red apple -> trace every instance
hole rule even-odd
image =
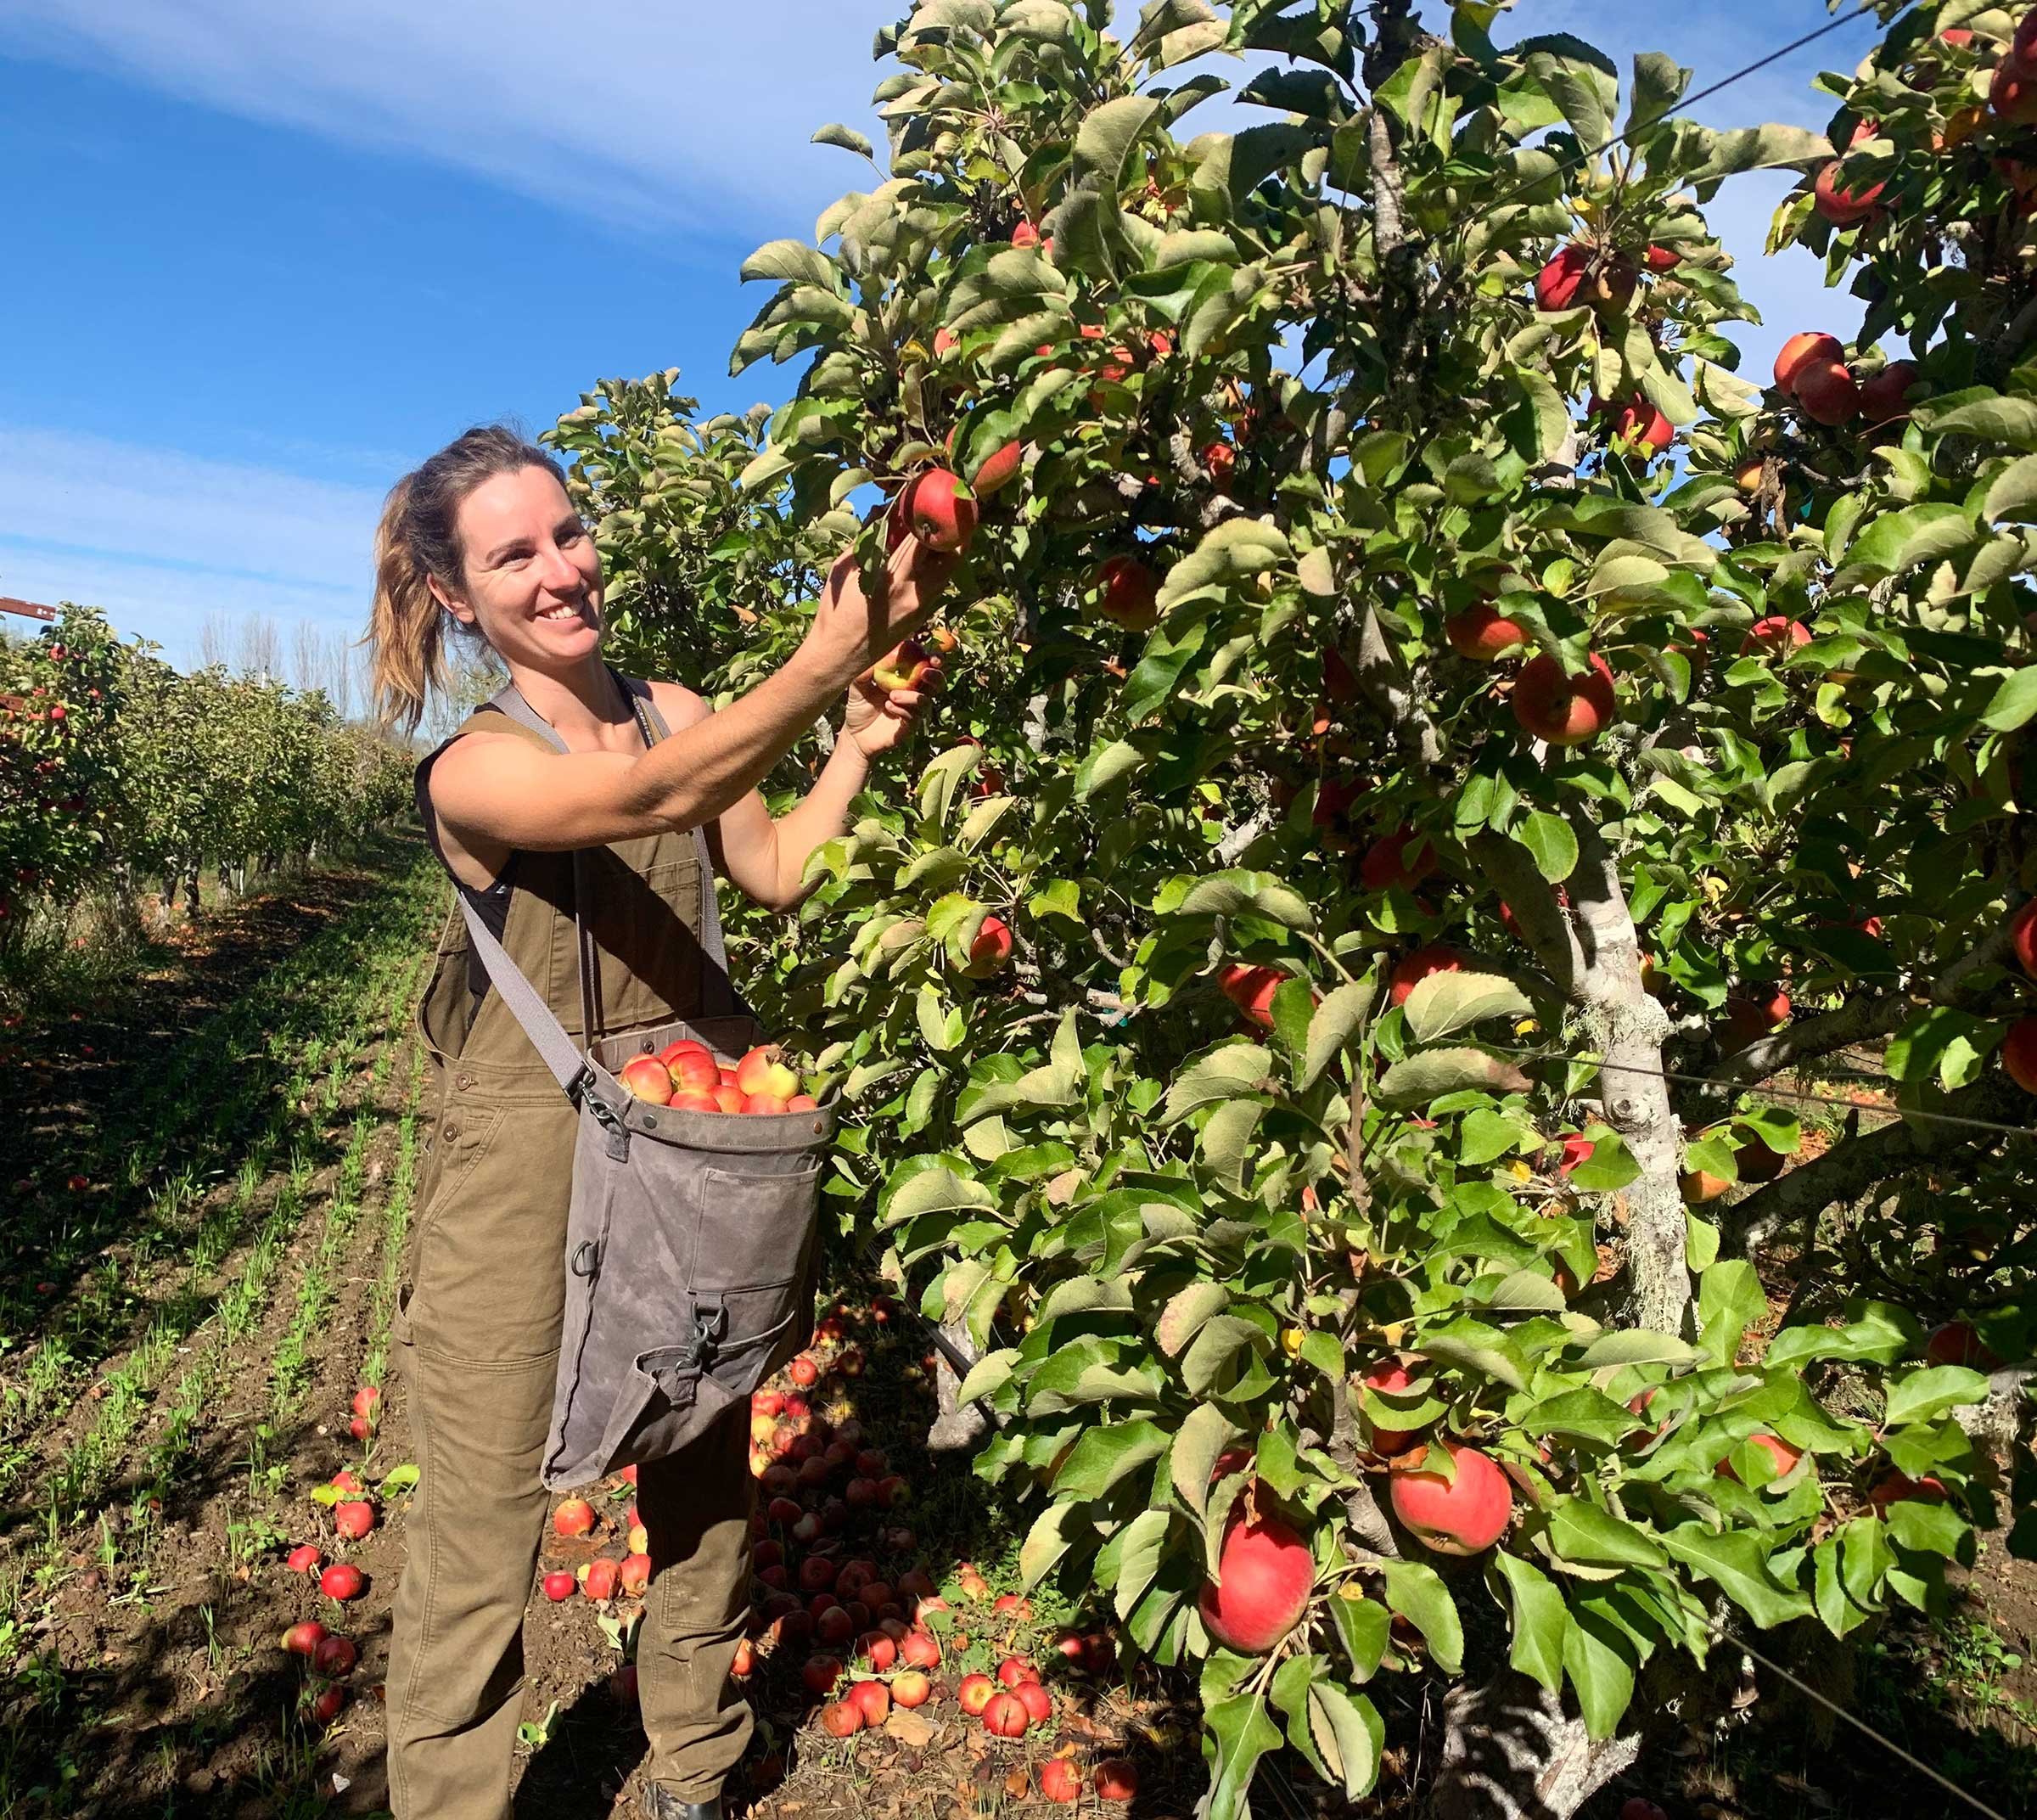
[[[1942,1481],[1934,1475],[1926,1475],[1922,1480],[1912,1480],[1900,1471],[1893,1469],[1868,1490],[1866,1502],[1877,1515],[1886,1516],[1889,1506],[1896,1502],[1911,1501],[1943,1503],[1949,1495]]]
[[[911,1710],[923,1705],[931,1698],[933,1684],[926,1673],[917,1670],[907,1670],[895,1676],[890,1683],[891,1699],[899,1706]]]
[[[802,1682],[809,1693],[821,1697],[830,1694],[840,1680],[843,1671],[843,1664],[839,1659],[830,1654],[816,1654],[809,1657],[801,1670]]]
[[[1871,428],[1906,418],[1911,413],[1905,394],[1917,382],[1920,374],[1915,362],[1905,360],[1891,361],[1882,370],[1860,384],[1860,408],[1866,426]]]
[[[560,1602],[570,1598],[576,1590],[577,1581],[572,1574],[564,1570],[556,1570],[544,1575],[542,1583],[542,1588],[546,1598],[552,1602]]]
[[[829,1702],[820,1710],[819,1720],[822,1729],[836,1737],[850,1737],[864,1727],[865,1719],[862,1709],[852,1700],[845,1699]]]
[[[1128,1803],[1135,1798],[1139,1786],[1139,1777],[1136,1765],[1125,1758],[1106,1758],[1097,1765],[1093,1784],[1100,1799],[1114,1803]]]
[[[1752,1443],[1769,1454],[1775,1463],[1776,1477],[1782,1477],[1793,1470],[1803,1457],[1801,1451],[1772,1434],[1759,1433],[1748,1437]],[[1715,1470],[1717,1475],[1737,1479],[1729,1458],[1720,1460]]]
[[[1015,439],[1001,447],[986,458],[979,468],[973,481],[973,490],[979,499],[989,497],[1009,483],[1019,472],[1023,459],[1023,444]]]
[[[666,1104],[672,1098],[673,1082],[670,1070],[654,1057],[640,1055],[631,1059],[619,1071],[617,1079],[634,1097],[654,1104]]]
[[[1521,649],[1529,642],[1527,632],[1519,623],[1501,615],[1492,604],[1482,601],[1447,617],[1443,626],[1446,641],[1457,654],[1472,660],[1490,663]]]
[[[1651,243],[1647,247],[1645,255],[1645,262],[1649,271],[1659,273],[1673,270],[1681,263],[1684,256],[1675,248]]]
[[[1860,413],[1860,393],[1848,367],[1842,362],[1832,360],[1813,360],[1802,364],[1796,372],[1791,390],[1804,413],[1820,424],[1832,428],[1848,423]]]
[[[862,1714],[866,1725],[873,1728],[881,1726],[889,1716],[891,1702],[890,1693],[884,1683],[872,1679],[856,1682],[850,1688],[845,1698],[856,1705]]]
[[[1247,1019],[1269,1031],[1273,1027],[1272,999],[1280,984],[1288,976],[1277,969],[1265,966],[1249,966],[1241,963],[1231,963],[1218,975],[1219,988]]]
[[[1490,1547],[1506,1532],[1512,1514],[1511,1486],[1505,1473],[1486,1455],[1473,1446],[1445,1442],[1455,1472],[1454,1482],[1446,1483],[1439,1474],[1422,1470],[1427,1447],[1396,1463],[1392,1475],[1391,1503],[1398,1519],[1431,1550],[1445,1554],[1470,1555]]]
[[[300,1544],[291,1550],[286,1559],[285,1564],[289,1570],[298,1573],[310,1573],[317,1570],[323,1564],[323,1554],[314,1544]]]
[[[585,1536],[593,1530],[597,1519],[593,1508],[585,1499],[575,1497],[563,1501],[553,1514],[553,1527],[558,1536],[570,1538]]]
[[[1437,973],[1462,970],[1466,958],[1456,949],[1440,944],[1424,946],[1405,957],[1394,969],[1390,977],[1389,1000],[1394,1006],[1404,1005],[1421,980]]]
[[[374,1514],[371,1506],[364,1502],[351,1501],[336,1504],[334,1512],[334,1524],[336,1533],[346,1540],[359,1540],[371,1532],[374,1526]]]
[[[965,1715],[974,1717],[980,1716],[990,1699],[1000,1693],[996,1683],[986,1674],[973,1672],[964,1677],[958,1686],[957,1694],[957,1702]]]
[[[1041,1724],[1050,1720],[1053,1713],[1052,1699],[1039,1682],[1033,1680],[1020,1682],[1010,1690],[1024,1707],[1030,1723]]]
[[[1602,657],[1592,654],[1588,671],[1574,675],[1566,674],[1557,657],[1545,653],[1530,660],[1521,671],[1511,698],[1517,722],[1529,734],[1557,747],[1577,745],[1595,739],[1616,715],[1616,700],[1613,672]]]
[[[1314,1565],[1308,1545],[1300,1534],[1276,1514],[1268,1513],[1252,1523],[1234,1516],[1226,1531],[1219,1556],[1217,1581],[1204,1585],[1198,1598],[1198,1610],[1207,1631],[1221,1644],[1246,1654],[1265,1654],[1295,1626],[1306,1609],[1314,1582]]]
[[[1961,1366],[1988,1373],[2000,1368],[2004,1361],[1982,1341],[1974,1328],[1966,1321],[1957,1320],[1944,1324],[1933,1331],[1926,1341],[1925,1357],[1930,1364]]]
[[[1630,305],[1638,277],[1634,266],[1622,255],[1606,252],[1573,242],[1562,247],[1538,272],[1534,284],[1537,308],[1549,311],[1567,310],[1584,302],[1602,314],[1619,314]]]
[[[1743,638],[1738,651],[1741,655],[1760,654],[1778,660],[1811,642],[1812,634],[1802,622],[1782,615],[1765,616],[1754,621]]]
[[[308,1709],[314,1722],[322,1725],[329,1723],[344,1706],[345,1696],[344,1689],[335,1685],[328,1685],[319,1688],[310,1698]]]
[[[1858,191],[1842,187],[1839,179],[1840,160],[1836,159],[1821,166],[1814,182],[1814,211],[1825,221],[1842,228],[1862,223],[1877,212],[1877,202],[1885,186],[1877,181]]]
[[[1774,368],[1775,385],[1787,390],[1792,390],[1797,373],[1807,363],[1815,361],[1842,361],[1844,349],[1837,338],[1827,333],[1803,331],[1794,334],[1786,340],[1776,358]]]
[[[316,1621],[304,1621],[285,1629],[281,1635],[281,1647],[288,1652],[311,1657],[318,1646],[328,1634],[324,1625]]]
[[[1787,1021],[1793,1008],[1787,994],[1776,987],[1749,986],[1750,996],[1729,997],[1726,1003],[1725,1040],[1730,1052],[1743,1048]]]
[[[1411,891],[1434,872],[1438,864],[1436,852],[1425,836],[1411,828],[1404,828],[1374,841],[1360,861],[1360,881],[1366,890],[1399,889]]]
[[[619,1570],[619,1581],[621,1590],[630,1596],[641,1597],[648,1588],[653,1576],[653,1564],[648,1553],[638,1552],[629,1554],[623,1561]]]
[[[341,1635],[328,1635],[319,1641],[312,1654],[312,1666],[317,1673],[334,1678],[342,1677],[350,1673],[358,1660],[357,1648],[351,1639]]]
[[[364,1385],[356,1389],[352,1400],[351,1409],[353,1414],[359,1417],[373,1417],[377,1416],[381,1398],[381,1392],[379,1387]]]
[[[1041,1767],[1038,1778],[1040,1791],[1044,1798],[1057,1804],[1071,1804],[1080,1800],[1084,1782],[1080,1773],[1070,1758],[1054,1756]]]
[[[800,1090],[797,1075],[783,1059],[783,1052],[777,1044],[764,1044],[750,1050],[738,1065],[734,1084],[746,1095],[768,1094],[788,1099]]]
[[[1592,415],[1609,424],[1609,435],[1656,454],[1667,448],[1675,437],[1675,426],[1660,409],[1638,390],[1624,398],[1612,401],[1593,398],[1589,407]]]
[[[1035,248],[1041,245],[1041,237],[1039,228],[1029,220],[1022,220],[1013,228],[1010,243],[1013,246],[1021,248]]]
[[[2010,1028],[2001,1048],[2003,1066],[2012,1080],[2027,1093],[2037,1094],[2037,1014],[2019,1018]]]
[[[923,471],[906,486],[900,503],[915,536],[937,551],[960,552],[967,548],[974,534],[978,515],[976,501],[967,495],[958,477],[946,469],[936,468]]]
[[[1039,1680],[1037,1669],[1023,1656],[1007,1655],[998,1665],[996,1678],[1006,1688],[1014,1688],[1024,1682]]]
[[[1385,1394],[1397,1394],[1408,1390],[1416,1380],[1397,1358],[1389,1357],[1376,1362],[1361,1373],[1361,1381],[1366,1388]],[[1390,1458],[1405,1452],[1420,1439],[1421,1430],[1399,1430],[1382,1428],[1374,1424],[1371,1430],[1371,1448],[1375,1454]]]
[[[985,1703],[981,1712],[981,1722],[985,1729],[996,1737],[1016,1739],[1024,1735],[1032,1722],[1024,1704],[1010,1693],[999,1692],[992,1694]]]
[[[365,1587],[365,1580],[359,1569],[349,1563],[337,1563],[326,1568],[319,1578],[320,1591],[326,1596],[343,1604],[360,1596]]]
[[[618,1589],[620,1573],[619,1564],[613,1558],[599,1557],[581,1565],[576,1573],[584,1595],[598,1602],[604,1602],[614,1598]]]
[[[1001,970],[1010,960],[1013,945],[1012,933],[1007,923],[995,915],[985,916],[970,947],[968,962],[962,970],[968,978],[985,979]]]
[[[2037,124],[2037,77],[2012,56],[2005,58],[1997,67],[1990,86],[1987,107],[1997,118],[2007,124],[2024,126]]]
[[[876,685],[888,691],[919,689],[932,670],[932,655],[914,639],[901,643],[873,666],[870,675]]]
[[[1163,581],[1158,572],[1139,558],[1125,553],[1108,558],[1096,571],[1095,585],[1098,592],[1097,610],[1105,617],[1128,630],[1148,631],[1158,620],[1157,597]]]

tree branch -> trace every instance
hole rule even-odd
[[[1959,1129],[1919,1120],[1900,1121],[1833,1147],[1815,1160],[1788,1171],[1733,1206],[1732,1223],[1742,1248],[1751,1248],[1790,1222],[1838,1203],[1855,1201],[1871,1188],[1928,1160],[1942,1165],[1961,1155],[1985,1154],[2001,1142],[1998,1132]],[[2015,1114],[2004,1102],[2002,1080],[1991,1075],[1949,1098],[1943,1109],[1963,1116],[1987,1119]]]
[[[1891,1033],[1901,1027],[1919,1004],[1953,1005],[1961,997],[1972,975],[1983,969],[2008,963],[2012,945],[2007,920],[1969,952],[1948,963],[1923,987],[1921,996],[1899,988],[1862,997],[1824,1016],[1795,1023],[1760,1039],[1722,1061],[1712,1077],[1723,1083],[1747,1083],[1758,1081],[1799,1062]]]

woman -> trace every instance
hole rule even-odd
[[[485,639],[567,753],[491,707],[480,710],[418,767],[418,809],[439,857],[570,1033],[586,1042],[572,854],[580,849],[598,1029],[609,1034],[683,1017],[699,1004],[701,887],[693,829],[704,828],[715,870],[774,911],[795,904],[807,856],[841,831],[872,761],[904,737],[924,704],[921,691],[884,692],[864,675],[875,659],[923,624],[954,561],[909,539],[893,554],[877,598],[867,598],[847,555],[835,564],[804,643],[779,671],[720,713],[676,682],[630,685],[602,661],[601,563],[551,458],[507,430],[474,429],[396,485],[379,524],[370,648],[383,716],[414,729],[429,687],[444,684],[446,624]],[[521,1627],[549,1503],[539,1480],[560,1339],[575,1112],[471,953],[456,905],[418,1017],[436,1078],[413,1248],[394,1325],[422,1477],[393,1619],[387,1706],[391,1804],[399,1820],[504,1820],[522,1684]],[[746,1424],[729,1419],[676,1458],[641,1468],[636,1493],[654,1570],[637,1650],[651,1816],[719,1816],[721,1779],[744,1752],[751,1722],[727,1672],[745,1620],[750,1497]],[[844,691],[848,708],[830,761],[803,801],[774,823],[755,786]],[[671,733],[654,744],[631,697],[645,691]]]

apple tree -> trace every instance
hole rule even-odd
[[[1495,39],[1495,8],[1153,0],[1122,37],[1106,4],[926,0],[876,46],[886,146],[840,126],[821,139],[868,160],[873,180],[750,258],[769,290],[736,368],[802,362],[795,396],[767,422],[693,424],[668,376],[607,388],[563,423],[640,649],[685,652],[710,615],[715,686],[798,631],[796,597],[850,508],[881,500],[858,534],[866,562],[906,521],[963,545],[946,714],[965,735],[821,852],[751,995],[772,1021],[805,1032],[861,1119],[830,1191],[870,1208],[929,1317],[967,1327],[980,1355],[963,1394],[994,1417],[979,1469],[1030,1524],[1025,1569],[1086,1589],[1156,1660],[1200,1680],[1213,1815],[1243,1812],[1256,1765],[1288,1747],[1352,1796],[1372,1786],[1387,1738],[1369,1683],[1406,1673],[1451,1682],[1435,1794],[1441,1813],[1530,1811],[1527,1793],[1479,1793],[1498,1753],[1533,1800],[1567,1813],[1636,1750],[1643,1676],[1694,1688],[1722,1637],[1789,1626],[1830,1640],[1933,1606],[1977,1520],[2029,1503],[1991,1446],[2022,1418],[2037,1020],[2020,795],[2037,447],[2021,27],[1972,6],[1885,9],[1887,34],[1859,72],[1825,79],[1833,124],[1714,132],[1677,114],[1692,76],[1644,54],[1619,70],[1568,35]],[[1770,387],[1739,374],[1730,326],[1752,318],[1705,219],[1720,187],[1753,168],[1802,176],[1775,239],[1816,246],[1866,306],[1851,337],[1795,339]],[[1832,1112],[1856,1075],[1888,1078],[1882,1110]]]

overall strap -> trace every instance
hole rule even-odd
[[[697,825],[693,831],[701,885],[701,901],[699,939],[709,964],[704,969],[701,1014],[712,1017],[747,1014],[748,1008],[733,989],[718,908],[713,863],[704,828]],[[636,710],[648,746],[670,736],[670,728],[654,699],[648,682],[616,675]]]

